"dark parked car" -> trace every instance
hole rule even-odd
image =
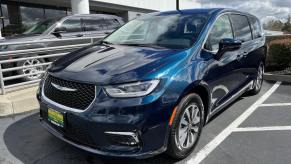
[[[0,51],[5,51],[20,50],[38,48],[61,46],[83,44],[89,43],[92,41],[88,37],[94,37],[96,41],[103,38],[114,30],[118,28],[124,24],[122,18],[113,15],[97,14],[84,14],[80,15],[76,15],[68,16],[63,18],[49,19],[41,21],[26,31],[22,35],[18,35],[11,37],[6,38],[0,43],[26,42],[22,44],[0,46]],[[18,62],[13,65],[9,64],[4,66],[4,68],[16,66],[28,66],[32,65],[39,64],[50,61],[55,60],[55,58],[49,58],[47,59],[34,59],[23,61]],[[46,68],[43,66],[34,67],[23,69],[17,71],[18,74],[28,74],[33,73],[36,71],[41,71]],[[35,75],[29,75],[24,77],[25,80],[32,80],[37,79],[42,75],[37,74]],[[12,58],[9,54],[6,56],[1,56],[2,61],[3,59]],[[53,42],[41,42],[43,40],[48,40],[51,39],[57,40]],[[41,41],[39,43],[35,43],[29,44],[30,41]],[[44,53],[35,55],[45,55]],[[67,40],[69,39],[75,39],[73,40]],[[24,57],[28,57],[26,54]]]
[[[218,112],[246,92],[250,94],[257,94],[260,90],[262,85],[265,59],[266,55],[265,38],[259,21],[255,16],[230,9],[194,9],[176,11],[158,12],[142,16],[129,22],[108,36],[99,43],[86,47],[60,58],[52,64],[41,82],[37,96],[40,103],[40,112],[41,124],[50,132],[64,141],[82,149],[95,153],[110,156],[146,158],[166,151],[171,156],[179,159],[184,158],[192,152],[198,141],[203,126]]]

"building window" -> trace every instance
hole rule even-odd
[[[50,18],[48,19],[52,18],[55,19],[53,18],[58,18],[63,17],[67,15],[66,12],[66,10],[62,10],[50,9],[44,9],[45,11],[45,18]]]
[[[3,31],[6,26],[10,24],[8,16],[7,5],[3,4],[1,4],[1,10],[0,15],[1,13],[0,18],[1,16],[0,24],[2,25],[0,25],[2,33],[2,35],[4,35],[4,31]]]
[[[47,19],[54,19],[66,16],[67,12],[65,8],[62,9],[58,8],[49,7],[40,5],[24,4],[20,2],[17,2],[13,3],[1,4],[0,23],[1,30],[3,36],[8,36],[17,34],[21,34],[36,25],[46,20]]]

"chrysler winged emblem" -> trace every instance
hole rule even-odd
[[[64,91],[68,91],[72,92],[77,91],[77,89],[65,87],[59,85],[54,83],[51,83],[52,86],[59,90]]]

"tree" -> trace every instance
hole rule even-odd
[[[277,31],[281,31],[284,25],[284,23],[282,21],[278,20],[271,20],[269,21],[263,25],[264,27],[264,29],[268,30]]]
[[[283,24],[285,25],[282,27],[282,31],[283,31],[287,33],[291,33],[291,14],[289,14],[287,20],[287,22]]]

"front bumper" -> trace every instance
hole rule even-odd
[[[89,152],[97,154],[106,156],[123,157],[142,158],[148,158],[161,153],[165,151],[166,150],[166,146],[164,146],[157,150],[148,152],[132,153],[123,153],[121,152],[119,153],[107,151],[98,150],[88,146],[83,145],[80,143],[78,143],[66,138],[63,134],[60,133],[47,123],[42,121],[41,120],[41,125],[52,134],[58,138],[76,147]]]
[[[125,105],[124,100],[114,100],[114,104],[109,100],[102,103],[95,103],[87,111],[80,113],[71,111],[67,111],[47,102],[40,97],[40,120],[42,125],[51,133],[62,140],[81,149],[94,153],[107,156],[123,157],[146,158],[159,154],[166,150],[169,130],[168,122],[174,106],[173,104],[164,104],[161,99],[145,104],[137,105],[133,102],[134,106],[130,105]],[[110,136],[105,133],[108,132],[132,132],[136,133],[139,141],[137,145],[126,145],[114,142]],[[48,107],[66,113],[66,124],[65,128],[58,127],[50,123],[47,119],[47,111]]]

